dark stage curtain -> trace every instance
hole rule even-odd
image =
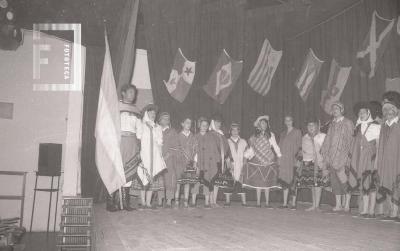
[[[95,135],[95,127],[97,112],[100,85],[104,59],[104,47],[92,47],[90,46],[86,48],[86,66],[85,77],[84,98],[83,109],[82,132],[81,164],[81,188],[82,196],[98,198],[98,192],[103,185],[99,177],[95,161],[95,146],[96,142]]]
[[[110,52],[111,54],[114,75],[118,90],[124,85],[130,83],[132,76],[135,59],[135,39],[137,19],[139,7],[139,0],[128,0],[125,4],[119,20],[115,26],[116,27],[109,27],[112,25],[107,25],[107,31],[109,35]],[[117,95],[120,95],[119,90]]]
[[[149,59],[149,67],[153,93],[155,101],[162,109],[171,113],[174,125],[177,126],[184,115],[196,118],[201,115],[210,117],[212,113],[219,112],[229,120],[241,121],[241,114],[240,109],[242,102],[242,87],[240,79],[226,102],[222,106],[213,101],[202,89],[212,72],[224,47],[229,55],[236,60],[241,60],[243,56],[244,9],[238,1],[232,0],[227,0],[204,3],[198,0],[180,0],[168,1],[156,0],[143,2],[143,7],[145,34]],[[163,82],[168,80],[176,52],[179,47],[183,53],[190,61],[196,61],[196,72],[192,87],[184,102],[180,103],[170,96]]]
[[[311,115],[319,117],[323,121],[327,121],[329,117],[320,106],[321,92],[326,88],[332,58],[336,59],[340,66],[353,66],[350,76],[341,98],[346,107],[347,115],[354,119],[352,109],[353,103],[360,100],[379,99],[385,88],[385,79],[400,76],[399,49],[399,38],[394,29],[389,44],[373,79],[362,77],[356,62],[356,55],[370,28],[372,12],[376,10],[382,16],[389,19],[398,17],[400,2],[393,0],[368,0],[357,2],[344,12],[312,28],[304,27],[305,32],[299,29],[299,36],[286,37],[289,24],[287,20],[293,10],[288,10],[279,6],[274,6],[255,9],[245,9],[243,2],[232,0],[206,1],[207,2],[176,0],[172,1],[150,0],[143,3],[144,25],[146,45],[149,55],[150,74],[155,102],[164,110],[171,112],[175,127],[184,113],[189,113],[196,118],[201,115],[209,116],[217,112],[222,114],[227,126],[233,121],[242,123],[242,135],[247,138],[253,133],[253,122],[258,115],[267,114],[271,115],[271,125],[276,134],[283,130],[283,117],[287,114],[292,114],[298,127],[303,127],[305,119]],[[224,47],[233,59],[244,61],[243,71],[225,104],[220,105],[206,94],[201,87],[206,83],[214,68],[221,52]],[[283,51],[283,55],[272,82],[272,86],[268,94],[264,97],[252,90],[247,83],[247,78],[257,59],[260,49],[265,38],[269,39],[274,49]],[[163,80],[168,80],[177,48],[181,48],[184,54],[189,60],[197,62],[195,78],[190,92],[182,104],[174,100],[166,90]],[[310,47],[318,57],[324,61],[318,78],[306,102],[301,99],[294,84]]]
[[[321,91],[326,88],[328,80],[331,61],[333,57],[341,66],[353,66],[346,86],[342,94],[341,99],[346,108],[346,115],[351,118],[355,119],[352,108],[355,102],[363,100],[380,100],[382,95],[385,90],[385,82],[386,78],[400,77],[400,51],[398,46],[400,39],[393,28],[390,41],[378,67],[376,72],[376,76],[372,79],[362,75],[356,61],[356,54],[364,40],[370,28],[372,14],[375,9],[378,14],[387,19],[397,18],[399,11],[400,2],[391,0],[365,0],[339,16],[319,26],[312,30],[294,38],[284,41],[284,53],[285,63],[283,69],[285,78],[280,81],[284,86],[284,92],[288,93],[290,98],[283,100],[284,104],[295,117],[296,121],[303,123],[305,118],[311,114],[316,115],[323,120],[328,120],[329,115],[325,113],[320,105],[321,95]],[[306,103],[302,101],[294,84],[299,73],[309,48],[312,48],[317,57],[324,61],[318,78]]]

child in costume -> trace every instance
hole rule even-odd
[[[322,188],[328,186],[328,176],[329,172],[327,170],[320,151],[324,141],[326,134],[320,132],[319,127],[319,121],[314,118],[310,118],[307,122],[307,132],[302,138],[302,144],[301,157],[302,161],[299,172],[296,182],[297,188],[310,188],[312,192],[312,199],[313,205],[305,211],[319,210],[320,203],[322,191]]]
[[[261,208],[261,193],[264,189],[267,208],[272,208],[269,204],[269,192],[271,188],[280,188],[278,182],[279,168],[277,164],[277,158],[281,157],[280,149],[276,141],[275,136],[271,131],[269,125],[269,116],[265,115],[257,118],[254,124],[256,128],[256,132],[249,140],[250,148],[245,153],[245,157],[249,160],[243,169],[243,186],[256,189],[257,199],[257,206]]]
[[[283,189],[283,204],[281,208],[288,208],[288,199],[289,191],[293,187],[294,169],[295,164],[296,160],[296,155],[299,151],[301,147],[302,135],[301,131],[293,126],[293,116],[285,116],[284,121],[286,128],[281,134],[279,140],[279,145],[282,155],[280,159],[279,168],[279,181]],[[295,207],[295,197],[293,196],[292,206]]]
[[[205,207],[209,209],[214,202],[213,193],[214,186],[213,179],[216,175],[218,171],[218,166],[217,164],[221,157],[216,143],[215,136],[208,131],[209,125],[208,120],[202,116],[198,121],[199,131],[200,132],[196,134],[196,138],[198,146],[197,164],[198,168],[198,174],[200,182],[196,184],[192,191],[192,199],[194,203],[195,201],[201,185],[203,188],[203,192],[205,196]]]
[[[145,208],[154,208],[151,203],[153,191],[157,191],[164,190],[162,173],[167,168],[162,155],[163,134],[161,128],[155,121],[158,108],[153,104],[148,104],[143,110],[144,113],[141,125],[137,131],[137,136],[141,141],[141,146],[140,155],[142,162],[137,171],[140,182],[136,188],[139,188],[141,192],[142,205]]]
[[[191,131],[192,121],[190,117],[185,117],[181,123],[182,130],[177,136],[177,140],[178,142],[176,151],[177,159],[176,167],[178,176],[176,189],[175,192],[175,206],[178,207],[179,205],[179,198],[181,186],[184,186],[184,207],[187,208],[188,206],[190,187],[194,184],[198,183],[198,179],[196,175],[197,157],[197,151],[198,147],[196,137]],[[192,196],[192,206],[195,206],[196,202],[196,196]]]
[[[375,217],[374,214],[377,186],[378,188],[377,172],[375,168],[377,144],[379,139],[381,125],[372,119],[370,102],[360,102],[356,104],[355,109],[358,118],[354,132],[354,138],[352,150],[351,169],[352,167],[357,176],[360,193],[362,196],[362,205],[360,205],[360,215],[363,217]]]
[[[166,112],[161,112],[159,116],[158,122],[161,127],[163,135],[163,139],[162,152],[163,158],[166,164],[167,170],[163,174],[164,183],[165,187],[165,191],[161,190],[158,192],[158,196],[159,200],[165,197],[166,207],[171,207],[172,205],[171,203],[174,198],[175,192],[177,188],[177,179],[178,175],[177,168],[177,157],[176,150],[178,146],[178,137],[177,133],[175,129],[171,127],[170,118],[170,114]]]
[[[243,191],[242,186],[243,177],[242,175],[242,171],[245,159],[244,157],[244,153],[248,146],[246,141],[240,137],[240,125],[236,123],[232,123],[230,127],[230,136],[228,140],[229,147],[230,149],[231,161],[230,165],[232,169],[231,172],[233,176],[234,182],[234,186],[233,193],[239,194],[241,198],[242,205],[246,207],[246,195]],[[226,199],[225,204],[230,206],[230,198],[232,193],[225,193],[225,197]]]
[[[346,172],[346,166],[348,166],[350,161],[350,154],[353,138],[352,136],[354,128],[354,124],[348,119],[344,117],[344,106],[341,102],[336,102],[331,105],[332,110],[333,120],[330,125],[321,150],[325,163],[330,172],[330,181],[333,193],[335,194],[336,201],[336,205],[333,209],[334,212],[343,210],[342,201],[342,194],[344,197],[344,210],[349,213],[350,209],[350,194],[348,188],[348,176]]]
[[[380,182],[379,192],[383,194],[387,199],[390,208],[388,217],[383,218],[383,220],[394,221],[400,222],[399,216],[400,194],[400,126],[399,119],[400,99],[400,95],[398,92],[391,91],[384,93],[383,100],[383,106],[382,108],[384,123],[381,128],[379,139],[377,158],[377,165]]]

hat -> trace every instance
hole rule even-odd
[[[358,114],[361,109],[366,109],[370,111],[371,112],[370,102],[363,101],[359,101],[361,102],[357,102],[353,107],[353,111],[354,113],[358,118]]]
[[[240,129],[240,124],[238,123],[232,122],[230,126],[230,130],[234,129],[232,128],[236,128]]]
[[[155,105],[155,104],[149,103],[151,104],[146,105],[142,110],[143,115],[146,111],[150,111],[152,110],[156,112],[158,111],[158,106]]]
[[[265,120],[269,121],[269,116],[267,115],[262,115],[264,116],[259,116],[255,122],[254,121],[254,126],[257,127],[258,127],[261,120]]]
[[[332,103],[331,107],[335,106],[335,105],[339,107],[343,113],[344,111],[344,107],[343,103],[339,102],[341,101],[337,101],[333,103]]]
[[[389,91],[384,93],[382,99],[383,97],[383,105],[388,104],[388,103],[391,104],[397,108],[400,109],[400,93],[393,91]]]
[[[370,101],[370,107],[371,117],[375,120],[377,117],[382,118],[382,106],[380,102],[378,101]]]

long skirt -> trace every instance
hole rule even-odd
[[[186,166],[185,170],[181,171],[180,175],[179,173],[178,176],[177,183],[185,185],[186,184],[195,184],[199,182],[199,177],[197,176],[195,167],[193,162],[189,162]]]
[[[127,182],[132,181],[138,164],[139,161],[140,163],[139,148],[139,141],[136,136],[137,135],[131,134],[133,135],[122,135],[121,137],[121,141],[120,145],[123,164],[124,164],[124,168],[126,179]]]
[[[330,185],[329,182],[329,177],[327,176],[324,177],[321,169],[317,167],[315,167],[314,163],[311,161],[303,161],[299,167],[296,171],[295,184],[297,188],[323,187],[327,187]]]
[[[135,190],[157,191],[160,191],[165,189],[164,182],[164,172],[161,172],[161,173],[155,176],[150,183],[145,186],[142,183],[138,175],[136,174],[134,177],[132,184],[132,188]]]
[[[275,163],[268,165],[264,165],[252,162],[249,162],[243,166],[243,187],[246,187],[258,189],[281,188],[278,182],[279,170],[279,166]]]

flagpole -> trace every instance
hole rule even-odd
[[[125,209],[123,208],[122,193],[121,188],[120,186],[118,190],[119,192],[119,196],[120,206],[121,210]]]

